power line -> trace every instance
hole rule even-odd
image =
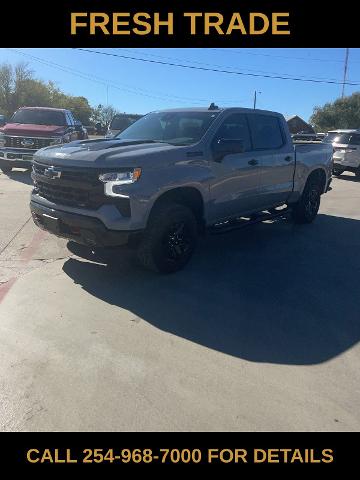
[[[288,56],[275,54],[275,55],[267,53],[249,52],[230,49],[220,48],[214,48],[210,50],[218,51],[216,50],[224,51],[236,54],[240,54],[254,56],[259,56],[277,58],[292,60],[308,61],[339,63],[343,63],[343,60],[333,59],[327,59],[310,57],[306,57]],[[356,63],[360,63],[358,60]]]
[[[83,79],[103,85],[107,88],[110,86],[115,89],[135,95],[139,95],[151,98],[165,100],[172,100],[178,102],[187,103],[187,101],[204,102],[208,102],[208,99],[203,99],[165,94],[153,94],[147,93],[151,91],[137,87],[132,87],[126,84],[121,87],[111,80],[109,80],[65,66],[18,50],[17,49],[7,48],[8,50],[33,60],[50,67],[55,68]],[[221,102],[224,103],[236,103],[243,102],[245,99],[238,99],[234,100],[226,99]]]
[[[333,80],[317,79],[294,77],[288,77],[281,75],[271,75],[243,72],[236,70],[229,70],[204,67],[183,64],[171,62],[167,62],[142,58],[107,52],[103,52],[82,48],[73,48],[76,50],[94,54],[102,55],[130,60],[148,63],[184,68],[195,70],[212,72],[244,76],[259,77],[264,78],[294,81],[316,83],[322,83],[338,85],[342,85],[343,82]],[[360,85],[360,83],[350,82],[345,82],[346,85],[356,86]]]
[[[138,54],[148,57],[148,56],[166,59],[174,61],[184,62],[188,64],[192,64],[203,65],[212,67],[221,68],[232,69],[237,67],[232,66],[201,62],[193,60],[182,59],[156,54],[155,54],[142,51]],[[274,72],[248,68],[244,68],[242,65],[242,71],[250,72],[261,73],[272,75],[280,75],[288,77],[292,77],[292,74]],[[306,76],[298,75],[298,78],[310,79],[321,80],[332,80],[337,81],[337,79],[331,78],[317,77],[313,76],[309,77]],[[121,52],[128,52],[132,54],[138,55],[137,51],[121,48]],[[226,49],[211,49],[214,50],[219,50],[226,51]],[[289,57],[283,57],[286,58],[291,58]]]

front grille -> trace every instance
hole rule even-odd
[[[60,167],[61,173],[60,178],[50,178],[45,175],[45,170],[50,167],[33,161],[33,167],[34,193],[58,205],[70,206],[78,208],[83,208],[91,210],[96,210],[105,204],[112,204],[117,207],[122,216],[127,217],[131,216],[130,202],[128,198],[113,198],[105,196],[103,183],[98,179],[99,173],[103,173],[104,170],[78,168],[72,167]]]
[[[33,163],[33,176],[35,187],[35,193],[48,200],[53,203],[81,208],[94,209],[99,208],[102,204],[107,203],[104,193],[104,189],[103,184],[99,181],[97,172],[85,171],[82,169],[61,168],[61,178],[50,178],[45,175],[45,170],[49,166]]]
[[[54,139],[48,138],[25,137],[9,136],[5,136],[6,143],[5,144],[6,147],[15,148],[20,148],[33,149],[37,150],[50,145],[53,140]],[[30,139],[33,143],[31,144],[26,144]],[[23,146],[22,141],[24,144]]]
[[[52,185],[48,183],[37,181],[36,184],[36,190],[39,195],[54,203],[58,203],[63,205],[74,206],[82,208],[91,208],[91,205],[89,193],[76,189],[59,185]]]
[[[89,183],[92,187],[94,184],[99,185],[104,185],[98,180],[98,176],[101,172],[94,169],[94,171],[87,170],[68,167],[61,167],[61,181],[67,181],[80,183],[84,183],[88,187]],[[33,162],[33,170],[36,175],[44,176],[45,169],[47,169],[50,165],[45,165],[38,163]]]

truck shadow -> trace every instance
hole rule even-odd
[[[359,293],[360,263],[360,221],[320,214],[313,225],[296,226],[284,221],[263,224],[247,229],[205,239],[190,265],[185,270],[171,276],[160,276],[135,268],[129,259],[123,258],[123,264],[112,267],[72,258],[64,262],[64,272],[89,293],[104,301],[130,311],[155,327],[206,347],[253,362],[306,365],[324,362],[340,354],[355,345],[360,338],[360,297]]]
[[[20,169],[16,169],[7,174],[7,176],[11,179],[27,185],[32,185],[33,183],[31,176],[31,174],[29,170]]]
[[[348,174],[344,173],[337,177],[336,177],[337,179],[347,181],[360,182],[360,177],[355,176],[355,174]]]

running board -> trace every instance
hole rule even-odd
[[[289,213],[290,213],[292,208],[288,207],[281,210],[276,213],[266,213],[262,212],[256,215],[252,215],[251,217],[241,217],[232,219],[219,223],[215,224],[208,228],[208,232],[212,234],[221,234],[229,232],[233,230],[244,228],[252,225],[266,221],[275,219],[281,217],[288,217]]]

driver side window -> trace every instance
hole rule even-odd
[[[214,140],[214,144],[220,139],[242,140],[244,144],[244,151],[248,151],[252,150],[251,139],[247,119],[245,114],[236,114],[231,115],[227,117],[219,128],[216,134]]]

